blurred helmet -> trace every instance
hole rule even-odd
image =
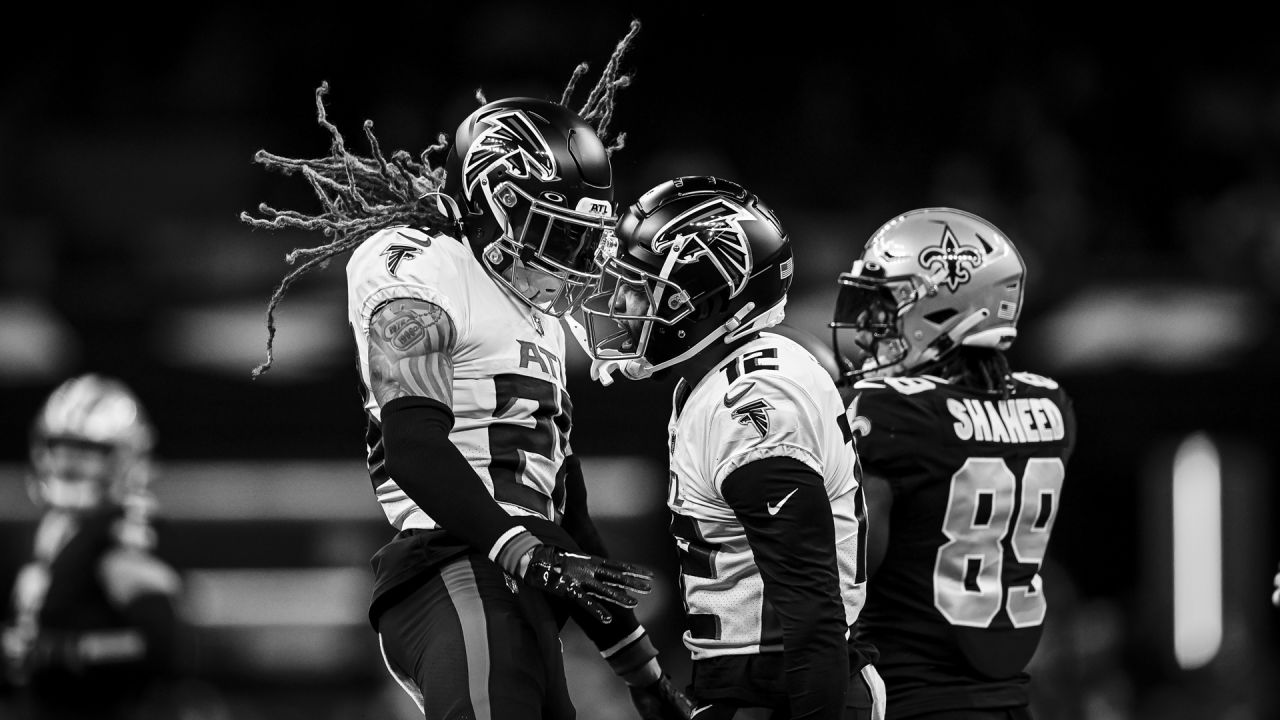
[[[518,97],[498,100],[478,108],[458,126],[446,163],[444,194],[439,198],[441,212],[458,218],[485,268],[495,279],[537,310],[557,317],[576,309],[589,287],[599,275],[594,256],[605,230],[614,224],[612,167],[606,150],[592,126],[564,106],[546,100]]]
[[[150,478],[150,457],[154,441],[153,429],[137,397],[119,380],[95,374],[87,374],[65,381],[51,393],[38,413],[31,429],[29,489],[36,504],[69,510],[89,510],[107,504],[120,504],[129,496],[145,494]]]
[[[1025,265],[1015,246],[998,228],[979,216],[955,208],[918,208],[888,221],[874,233],[849,271],[838,276],[839,291],[832,321],[833,346],[838,356],[850,358],[852,365],[843,375],[846,382],[865,376],[894,376],[909,373],[948,357],[960,345],[1006,350],[1017,336],[1016,324],[1023,305]],[[858,350],[846,355],[840,344],[841,336],[851,337]]]
[[[710,176],[690,176],[670,180],[649,190],[620,216],[615,233],[600,249],[602,272],[598,291],[583,303],[588,353],[597,360],[611,363],[635,380],[687,360],[717,341],[731,342],[781,322],[793,272],[792,249],[787,235],[773,212],[749,191],[736,183]]]

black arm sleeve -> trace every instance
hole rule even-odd
[[[742,524],[764,581],[765,601],[776,611],[783,628],[785,679],[793,720],[842,717],[849,678],[847,630],[840,588],[831,508],[821,476],[803,463],[792,458],[771,457],[749,463],[733,471],[722,484],[722,494]]]
[[[423,397],[401,397],[388,402],[382,409],[382,430],[387,472],[411,499],[446,530],[511,571],[516,560],[535,544],[536,540],[499,506],[485,488],[482,480],[449,438],[454,418],[450,408],[436,400]]]
[[[868,542],[867,541],[868,577],[874,577],[887,552],[890,534],[890,519],[893,501],[892,487],[883,477],[870,473],[864,473],[863,488],[867,506]]]
[[[608,552],[605,544],[589,514],[586,486],[580,463],[576,455],[569,455],[564,460],[565,478],[565,507],[562,525],[583,551],[603,557],[608,557]]]

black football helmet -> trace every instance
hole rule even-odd
[[[546,314],[559,317],[576,308],[599,274],[594,255],[606,229],[614,225],[612,163],[593,127],[569,109],[550,101],[521,97],[492,101],[477,109],[458,126],[447,158],[443,197],[438,198],[441,212],[456,217],[490,274],[522,300]],[[529,282],[530,272],[559,280],[549,284]]]
[[[839,291],[831,324],[833,349],[845,363],[842,381],[846,383],[869,376],[896,376],[914,372],[947,358],[959,345],[1007,350],[1017,336],[1016,325],[1023,307],[1025,265],[1013,242],[995,226],[977,215],[952,208],[934,207],[911,210],[883,224],[871,237],[849,271],[838,275]],[[851,335],[856,349],[841,349],[841,334]]]
[[[607,238],[600,251],[602,271],[599,289],[583,303],[587,352],[599,363],[606,363],[605,378],[612,369],[621,369],[627,377],[638,379],[685,361],[717,341],[731,342],[781,322],[793,273],[792,250],[788,236],[774,213],[749,191],[734,182],[710,176],[686,176],[667,181],[649,190],[618,219],[615,238]]]

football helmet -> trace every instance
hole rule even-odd
[[[606,229],[614,225],[612,168],[607,152],[592,126],[569,109],[553,102],[516,96],[491,102],[475,110],[458,126],[445,165],[445,183],[437,201],[441,212],[458,220],[489,274],[522,300],[543,313],[559,317],[575,309],[599,275],[594,255]]]
[[[37,505],[75,511],[89,510],[108,504],[122,504],[131,496],[144,496],[150,481],[150,462],[154,439],[153,428],[139,400],[124,383],[116,379],[91,373],[66,380],[51,393],[37,414],[30,433],[30,471],[28,475],[28,490]]]
[[[845,358],[844,383],[866,376],[893,376],[906,374],[943,359],[961,345],[1007,350],[1017,336],[1016,325],[1023,306],[1025,264],[1011,240],[990,222],[969,212],[943,207],[914,209],[889,220],[872,235],[849,271],[838,275],[839,291],[831,324],[832,344],[838,357]],[[851,336],[858,351],[848,355],[841,351],[840,336]]]
[[[582,304],[587,352],[597,363],[592,372],[597,379],[617,368],[631,379],[643,378],[688,359],[719,340],[728,343],[781,322],[793,273],[793,257],[789,238],[774,213],[752,193],[736,183],[711,176],[689,176],[672,179],[651,189],[619,216],[615,237],[606,239],[599,252],[602,271],[598,289]]]

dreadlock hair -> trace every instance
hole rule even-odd
[[[966,346],[960,346],[940,360],[917,368],[912,374],[928,374],[946,378],[959,385],[982,389],[1006,399],[1012,394],[1015,385],[1007,358],[1004,352],[997,349]]]
[[[318,124],[330,134],[330,155],[312,159],[288,158],[259,149],[253,161],[287,176],[299,173],[308,181],[324,209],[316,215],[294,210],[280,210],[263,203],[258,206],[259,218],[243,211],[238,218],[256,228],[317,230],[330,241],[318,246],[292,249],[284,258],[292,266],[302,261],[281,280],[267,303],[267,358],[250,372],[254,380],[272,367],[275,326],[274,311],[294,281],[314,268],[327,266],[331,259],[354,248],[374,232],[391,226],[410,225],[445,231],[454,229],[455,220],[441,213],[434,202],[424,200],[442,190],[446,172],[434,158],[449,146],[447,134],[439,133],[436,142],[414,158],[408,151],[396,150],[387,159],[373,131],[372,120],[364,120],[363,129],[371,151],[367,157],[350,152],[339,129],[328,121],[324,101],[330,87],[324,80],[314,93]],[[625,132],[610,141],[608,129],[614,115],[616,92],[630,84],[631,76],[620,71],[621,61],[641,27],[639,21],[632,19],[628,33],[619,42],[577,114],[592,125],[610,157],[625,145]],[[576,66],[558,102],[566,108],[590,66],[584,61]],[[475,96],[480,105],[487,103],[483,91],[478,89]]]

